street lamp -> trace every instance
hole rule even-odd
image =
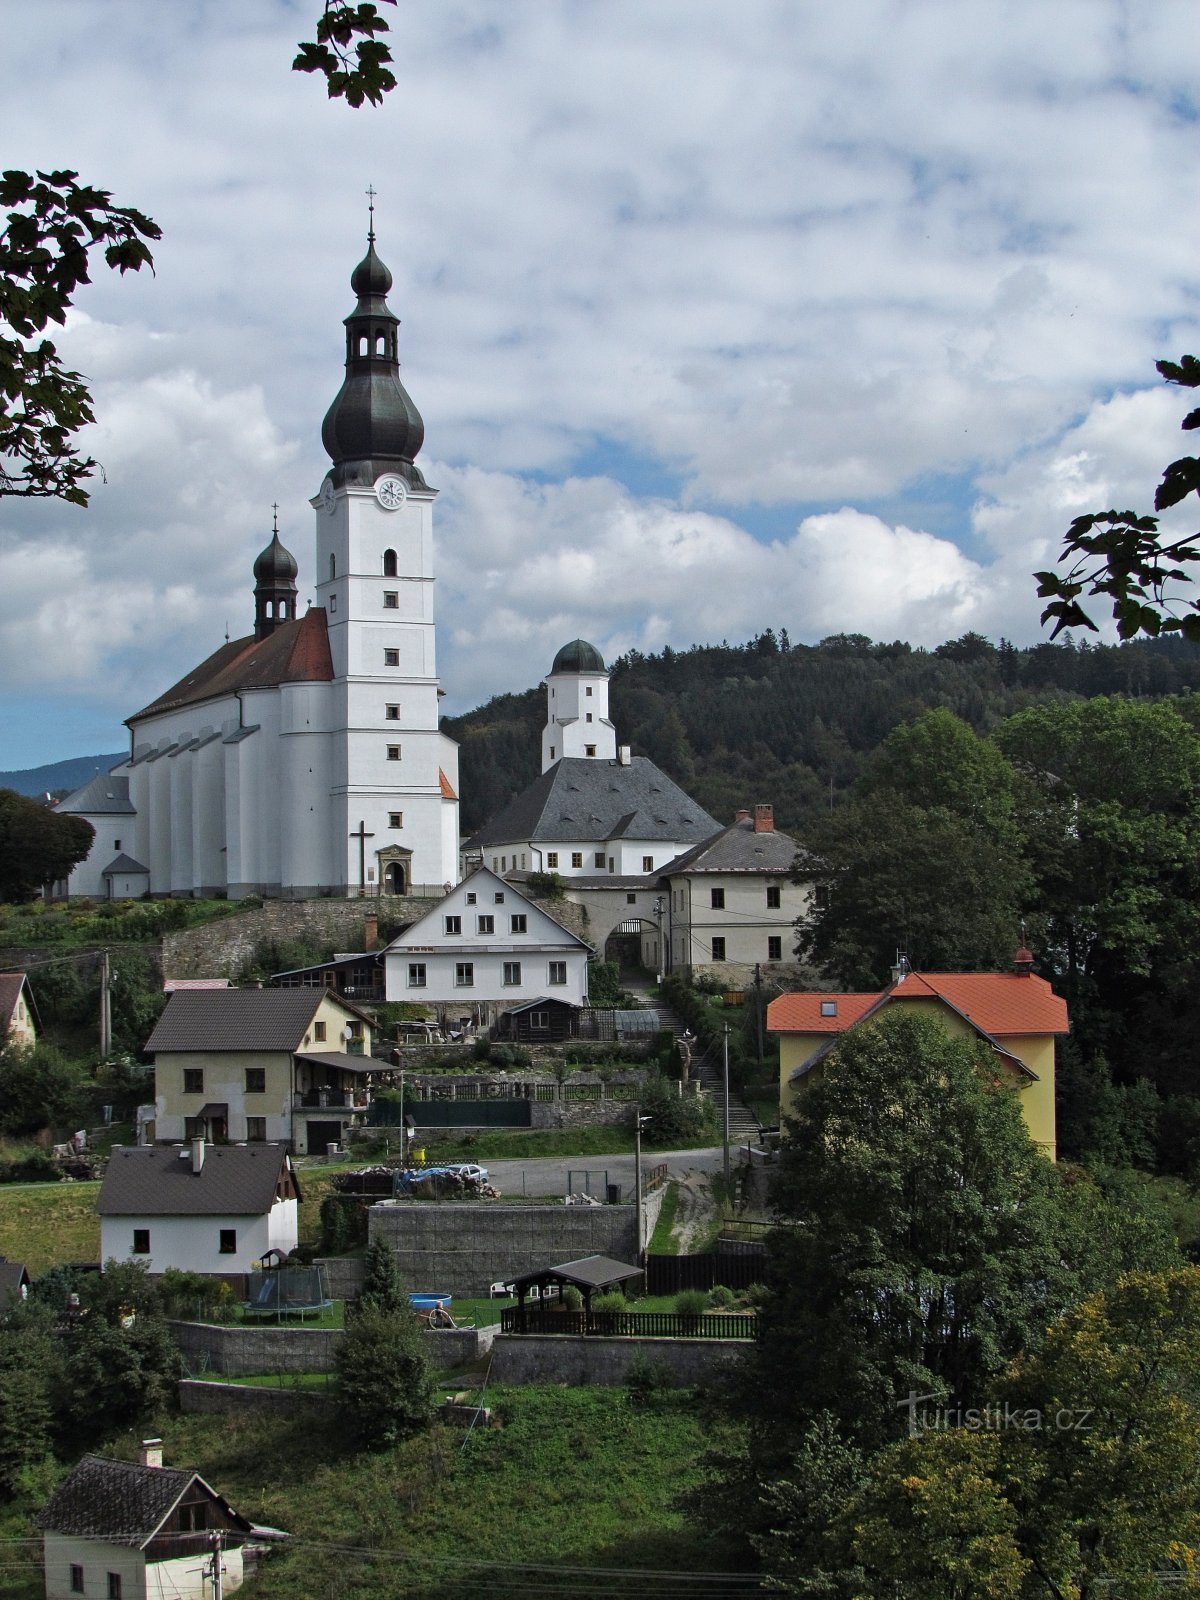
[[[657,982],[661,986],[664,976],[666,964],[663,937],[663,919],[664,901],[662,897],[658,895],[653,902],[653,907],[657,922],[658,938],[657,953]]]

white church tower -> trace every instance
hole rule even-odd
[[[414,462],[425,436],[421,417],[399,378],[398,319],[386,304],[393,277],[376,252],[372,225],[368,251],[350,278],[358,303],[346,320],[346,377],[324,420],[321,439],[333,463],[315,500],[318,604],[325,610],[334,675],[334,716],[341,735],[334,743],[332,834],[343,841],[334,876],[352,893],[378,885],[384,893],[438,893],[458,879],[457,745],[439,731],[439,694],[435,648],[432,509],[435,494]]]
[[[616,730],[609,718],[609,675],[602,656],[595,646],[580,638],[559,649],[545,682],[547,691],[547,719],[542,738],[542,771],[546,772],[563,757],[611,760],[617,757]]]

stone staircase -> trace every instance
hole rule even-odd
[[[718,1125],[722,1125],[724,1105],[724,1079],[721,1047],[718,1040],[698,1058],[700,1080],[703,1088],[712,1098],[717,1111]],[[731,1086],[729,1100],[729,1122],[728,1135],[731,1144],[744,1144],[758,1139],[759,1123]],[[722,1138],[725,1131],[722,1126]]]

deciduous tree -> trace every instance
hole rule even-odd
[[[94,837],[94,829],[84,819],[52,812],[39,802],[7,789],[0,789],[0,900],[21,902],[27,900],[41,887],[67,876],[73,867],[86,858]]]

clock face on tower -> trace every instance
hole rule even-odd
[[[331,482],[327,477],[322,486],[320,494],[321,505],[328,514],[334,511],[335,493]]]
[[[376,481],[375,492],[380,505],[386,510],[393,511],[399,509],[405,502],[407,495],[407,489],[403,479],[393,475],[385,475]]]

